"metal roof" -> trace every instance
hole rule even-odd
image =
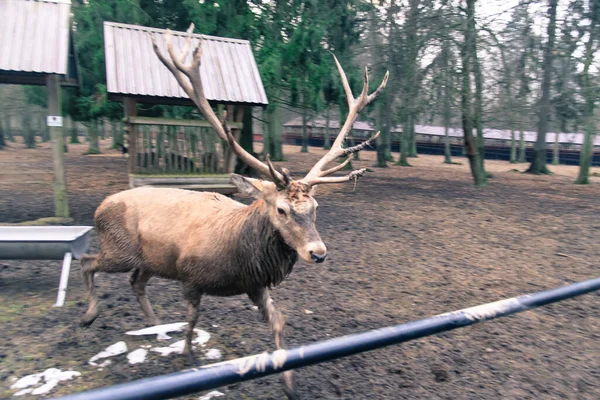
[[[70,23],[70,12],[71,2],[67,0],[0,0],[0,15],[2,19],[0,26],[0,72],[8,71],[17,72],[66,75],[68,70]]]
[[[114,99],[121,97],[137,97],[142,101],[147,100],[155,102],[166,99],[189,99],[180,87],[171,73],[160,61],[154,52],[150,35],[154,35],[157,43],[163,54],[167,54],[163,33],[167,30],[109,22],[104,22],[105,62],[108,94]],[[205,94],[208,100],[221,103],[244,103],[266,105],[268,101],[249,41],[196,34],[192,36],[192,49],[200,39],[204,40],[200,72]],[[185,41],[186,33],[173,31],[173,47],[178,54]],[[192,60],[190,50],[186,63]]]
[[[375,129],[372,125],[367,122],[361,121],[355,121],[353,125],[353,130],[374,131]],[[312,119],[307,122],[307,127],[318,128],[325,128],[327,124],[326,119]],[[297,117],[286,123],[282,126],[289,127],[302,127],[302,117]],[[329,122],[330,129],[339,129],[340,125],[339,120],[335,119],[331,119]]]

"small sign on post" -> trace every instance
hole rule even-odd
[[[63,125],[63,117],[61,116],[47,116],[47,126],[50,127],[62,127]]]

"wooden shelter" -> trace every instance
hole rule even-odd
[[[46,85],[48,89],[48,114],[47,123],[50,131],[53,153],[54,175],[55,217],[69,217],[69,212],[64,165],[64,146],[61,104],[61,86],[77,86],[77,68],[72,37],[70,8],[72,3],[68,0],[10,0],[0,2],[0,14],[2,18],[0,25],[0,84]]]
[[[235,190],[227,174],[234,171],[236,157],[218,138],[207,121],[201,119],[187,120],[141,117],[137,115],[137,104],[194,105],[165,66],[160,61],[154,52],[151,39],[153,35],[162,51],[167,52],[163,36],[165,30],[133,25],[104,22],[105,57],[108,95],[110,100],[124,102],[130,181],[130,187],[143,185],[181,187],[189,189],[231,192]],[[238,139],[242,128],[242,116],[247,107],[266,106],[268,102],[249,41],[195,34],[191,37],[193,49],[200,39],[204,41],[200,73],[206,97],[212,105],[227,108],[233,133]],[[186,32],[173,32],[173,45],[176,52],[183,48]]]

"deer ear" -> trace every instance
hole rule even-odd
[[[273,182],[265,181],[257,179],[244,177],[240,175],[236,174],[231,174],[231,179],[232,183],[236,186],[241,193],[252,197],[257,198],[264,194],[266,194],[276,190],[276,186]]]

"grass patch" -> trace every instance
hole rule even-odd
[[[0,315],[0,323],[4,323],[9,322],[19,317],[25,308],[23,304],[3,304],[1,308]]]

